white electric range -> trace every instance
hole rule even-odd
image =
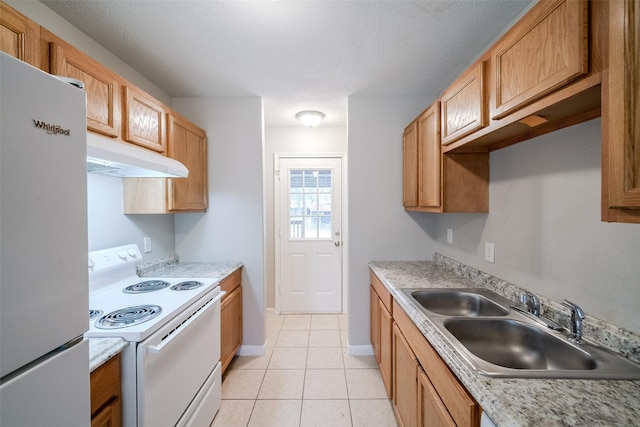
[[[129,342],[122,355],[123,419],[125,427],[161,426],[209,426],[219,407],[221,396],[220,352],[220,301],[224,293],[220,289],[217,278],[159,278],[137,277],[136,266],[143,258],[136,244],[89,252],[89,302],[90,330],[85,334],[85,338],[119,337]]]

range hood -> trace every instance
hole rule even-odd
[[[188,177],[189,170],[180,162],[153,152],[111,139],[88,131],[87,136],[87,162],[88,172],[118,177]]]

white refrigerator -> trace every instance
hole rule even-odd
[[[0,427],[62,426],[67,427],[90,425],[90,404],[88,343],[81,338],[88,329],[88,280],[86,128],[86,95],[84,91],[12,57],[0,52]]]

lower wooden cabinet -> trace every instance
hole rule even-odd
[[[240,346],[242,342],[242,298],[241,275],[241,269],[238,269],[220,283],[222,290],[227,292],[221,303],[221,353],[222,373],[226,370]]]
[[[443,427],[456,427],[456,423],[450,415],[446,407],[431,382],[422,368],[418,367],[418,426]]]
[[[391,312],[392,307],[391,303],[392,299],[391,296],[376,276],[371,273],[371,305],[370,309],[371,317],[371,334],[372,344],[376,358],[387,394],[391,397],[393,395],[392,382],[392,330],[393,320]]]
[[[419,366],[417,358],[400,330],[395,323],[393,326],[393,367],[392,371],[393,383],[393,406],[396,417],[401,427],[417,427],[418,403],[418,372]]]
[[[460,382],[399,304],[395,300],[375,274],[371,272],[370,302],[371,340],[377,362],[398,422],[401,427],[478,427],[480,423],[481,408]]]
[[[91,410],[91,427],[118,427],[122,425],[121,378],[120,379],[121,365],[121,356],[118,354],[91,373],[90,380]]]
[[[415,372],[410,392],[406,391],[404,395],[405,402],[399,402],[403,395],[394,396],[394,408],[396,412],[408,414],[411,406],[415,413],[416,425],[423,426],[445,426],[454,425],[460,427],[476,427],[480,425],[481,408],[452,372],[398,303],[393,301],[394,331],[394,375],[402,372],[405,378],[410,378],[409,372]],[[403,338],[403,345],[395,345],[396,339],[400,342],[399,335]],[[414,416],[413,412],[409,415],[404,415],[408,421]],[[413,352],[415,360],[407,356],[408,352]],[[414,389],[413,382],[416,382],[414,395]],[[413,424],[402,424],[406,427]],[[421,370],[425,377],[420,375]]]

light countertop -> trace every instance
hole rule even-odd
[[[400,262],[371,262],[369,266],[463,384],[493,421],[499,426],[640,426],[640,381],[616,380],[521,379],[517,378],[491,378],[475,372],[446,341],[424,313],[415,308],[406,295],[398,290],[403,288],[464,287],[484,287],[515,301],[520,290],[511,284],[437,254],[434,261]],[[600,320],[589,317],[590,329],[585,330],[585,339],[604,340],[610,345],[619,345],[618,351],[627,354],[632,359],[637,356],[640,343],[636,335],[607,324]],[[560,305],[551,301],[543,300],[544,305],[549,311]],[[556,320],[566,325],[566,320],[556,313]],[[551,311],[544,315],[554,316]]]
[[[194,278],[217,277],[220,281],[244,265],[240,262],[236,261],[218,262],[180,262],[177,256],[171,256],[158,261],[139,266],[137,268],[137,274],[142,277],[167,277]]]
[[[113,357],[122,351],[129,343],[121,338],[89,338],[89,359],[90,373]]]

